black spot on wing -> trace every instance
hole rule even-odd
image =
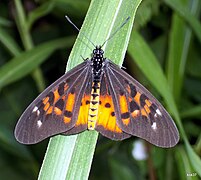
[[[55,107],[56,107],[60,109],[61,111],[63,109],[64,105],[64,100],[62,99],[60,99],[56,102]]]
[[[76,90],[75,91],[75,87],[73,87],[70,92],[72,94],[74,94]]]
[[[124,95],[124,91],[120,89],[119,92],[120,96],[123,96]]]
[[[63,81],[59,86],[58,88],[58,92],[60,96],[63,96],[64,92],[64,88],[65,84]]]
[[[130,112],[134,112],[135,110],[139,110],[140,109],[136,102],[133,100],[130,102]]]
[[[48,98],[49,96],[49,100],[48,100],[50,104],[53,104],[54,100],[54,93],[53,92],[49,92],[47,96]]]
[[[155,111],[158,109],[157,107],[153,102],[150,107],[152,109]]]
[[[130,117],[130,113],[128,112],[124,112],[126,113],[122,113],[121,116],[122,119],[126,119]]]
[[[106,103],[105,106],[106,108],[110,108],[111,107],[110,103]]]
[[[130,91],[130,93],[131,97],[135,97],[137,93],[136,87],[134,85],[130,84],[129,83],[131,93]]]
[[[90,104],[90,101],[88,100],[86,100],[86,105]]]
[[[145,94],[141,94],[140,99],[140,105],[143,106],[146,104],[145,101],[146,100],[148,99]]]
[[[115,112],[111,112],[111,116],[115,116]]]
[[[67,84],[71,82],[71,79],[69,78],[67,79],[66,80],[65,82],[67,83]]]
[[[70,111],[66,111],[65,110],[64,115],[69,118],[72,117],[72,112]]]

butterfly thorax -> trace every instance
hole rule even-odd
[[[91,57],[92,73],[92,87],[91,94],[89,111],[88,116],[88,129],[90,130],[94,130],[97,120],[100,95],[100,85],[101,77],[103,73],[103,68],[105,59],[103,56],[104,52],[101,48],[101,46],[95,46],[97,47],[93,50],[92,59]]]
[[[93,75],[96,76],[101,76],[102,69],[104,60],[103,53],[104,55],[104,52],[101,48],[101,46],[96,46],[96,47],[93,51],[92,57],[91,59],[92,63]]]
[[[103,68],[105,59],[103,56],[104,52],[101,48],[101,46],[96,46],[96,47],[93,51],[93,52],[91,60],[92,64],[91,62],[92,68],[92,75],[93,87],[92,87],[96,93],[98,87],[99,87],[101,77],[103,72]]]

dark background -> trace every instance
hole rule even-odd
[[[14,70],[14,66],[9,67],[8,63],[12,61],[22,53],[27,50],[38,46],[42,43],[59,38],[68,36],[73,38],[79,33],[65,20],[64,15],[68,15],[79,28],[81,26],[90,3],[90,0],[59,1],[53,5],[50,1],[35,1],[25,0],[21,2],[27,17],[33,11],[41,7],[40,14],[35,20],[28,32],[31,38],[31,45],[23,42],[22,34],[15,19],[16,13],[16,6],[14,1],[0,1],[0,8],[0,102],[0,179],[36,179],[47,147],[48,140],[35,145],[27,146],[18,144],[14,137],[13,133],[16,122],[25,109],[43,89],[52,83],[65,72],[66,62],[73,44],[73,41],[69,44],[57,49],[46,58],[41,61],[40,65],[31,70],[21,77],[14,79],[19,75],[14,73],[12,77],[4,82],[1,81],[6,74],[2,73],[6,67],[6,72]],[[201,61],[200,40],[187,22],[185,18],[180,16],[167,2],[156,0],[148,0],[142,2],[136,16],[134,27],[140,32],[151,48],[160,62],[165,74],[171,71],[171,65],[173,74],[181,69],[174,69],[174,66],[183,67],[179,77],[172,86],[171,81],[169,81],[182,121],[187,138],[197,155],[201,157],[201,117]],[[171,149],[166,149],[158,148],[134,137],[121,142],[114,142],[105,138],[100,135],[96,149],[89,178],[94,179],[183,179],[187,178],[187,173],[196,173],[190,162],[191,157],[187,154],[182,138],[176,147]],[[126,71],[148,87],[153,92],[155,91],[140,71],[127,53],[124,64]],[[141,142],[144,147],[147,158],[140,160],[136,160],[132,154],[136,140]],[[192,12],[193,16],[199,19],[200,15],[200,4],[195,1],[191,1],[183,3],[183,7]],[[177,38],[177,32],[180,45],[170,52],[174,44],[172,38]],[[179,65],[175,62],[169,61],[170,55],[177,57]],[[180,54],[179,48],[184,51]],[[199,178],[197,174],[193,179]],[[182,32],[177,30],[182,27]],[[30,63],[30,68],[34,65]]]

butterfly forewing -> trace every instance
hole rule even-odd
[[[61,134],[67,135],[76,134],[83,131],[87,129],[88,116],[90,101],[92,85],[92,77],[90,73],[88,75],[88,80],[87,80],[85,85],[86,85],[84,92],[84,95],[82,97],[80,102],[78,103],[76,103],[77,108],[79,108],[79,111],[76,122],[74,127],[67,131]]]
[[[176,127],[174,122],[170,116],[160,103],[155,99],[151,93],[124,71],[116,65],[109,61],[109,65],[107,69],[107,73],[108,79],[110,76],[110,86],[115,88],[115,92],[112,93],[113,99],[116,103],[115,104],[117,111],[121,117],[121,121],[117,122],[122,130],[127,133],[136,136],[143,138],[151,143],[161,147],[171,147],[178,143],[179,138],[178,131]]]
[[[81,102],[82,97],[84,93],[89,80],[88,76],[90,75],[91,67],[87,60],[65,74],[54,83],[50,86],[37,97],[30,105],[25,111],[20,118],[16,126],[15,131],[15,136],[18,141],[25,144],[31,144],[36,143],[50,136],[66,131],[70,129],[75,125],[77,118]]]

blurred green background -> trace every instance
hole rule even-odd
[[[183,128],[180,142],[176,147],[169,149],[158,148],[134,137],[120,142],[115,142],[105,138],[100,135],[95,152],[91,169],[89,179],[112,179],[116,180],[129,179],[199,179],[199,169],[201,152],[201,45],[201,26],[199,21],[201,9],[201,2],[198,0],[167,0],[163,1],[159,0],[144,0],[138,9],[135,19],[134,28],[144,39],[148,47],[153,51],[165,74],[177,107]],[[64,74],[66,67],[66,63],[75,39],[78,32],[68,23],[64,17],[67,14],[79,28],[81,26],[87,12],[90,2],[89,0],[61,0],[55,1],[47,0],[33,1],[29,0],[19,1],[1,1],[0,3],[0,179],[37,179],[38,174],[47,146],[48,140],[35,145],[24,146],[16,142],[13,133],[16,122],[25,109],[35,98],[42,90]],[[151,82],[148,81],[143,71],[146,67],[139,66],[131,49],[130,44],[123,66],[127,68],[126,70],[145,86],[163,103],[163,100],[156,91]],[[140,144],[144,149],[144,158],[140,160],[133,154]],[[20,1],[22,4],[22,9],[19,8]],[[135,41],[134,35],[130,42]],[[190,151],[188,148],[188,141],[190,144]],[[190,152],[192,147],[194,153]],[[146,60],[149,61],[149,55]]]

